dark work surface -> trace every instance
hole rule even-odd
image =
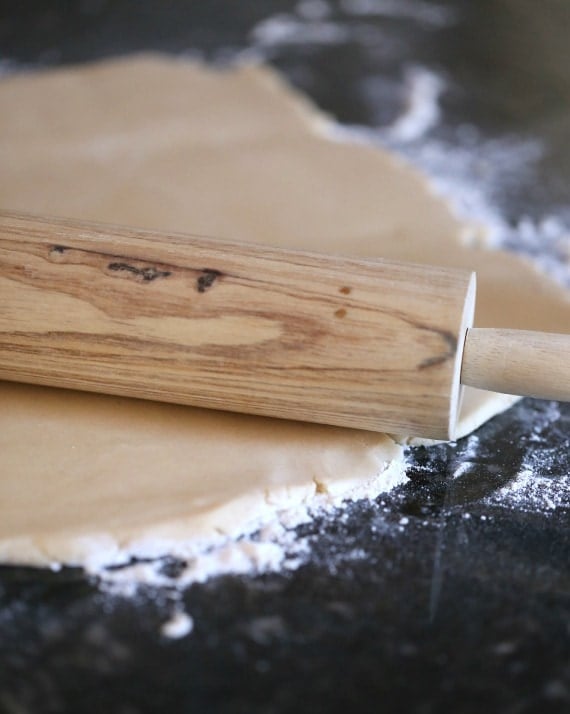
[[[143,591],[134,599],[110,598],[74,569],[58,573],[11,567],[0,568],[0,713],[69,712],[222,712],[226,713],[337,712],[566,712],[570,710],[570,493],[562,487],[570,475],[570,406],[526,400],[459,443],[410,450],[408,482],[376,502],[356,503],[332,517],[298,528],[312,545],[306,564],[296,571],[252,577],[226,577],[190,587],[182,597],[196,624],[192,635],[176,642],[160,637],[160,627],[171,610],[171,594]],[[366,3],[329,4],[330,14],[321,20],[349,30],[338,42],[283,41],[266,44],[253,29],[262,19],[286,12],[305,29],[322,4],[306,3],[295,12],[296,4],[273,1],[192,3],[170,0],[46,2],[3,3],[0,9],[0,56],[10,64],[47,65],[81,61],[147,49],[194,53],[216,62],[229,62],[242,50],[253,47],[342,122],[377,127],[380,131],[402,112],[405,70],[414,64],[430,68],[445,78],[447,88],[441,98],[443,118],[429,135],[453,145],[467,122],[484,141],[507,137],[540,138],[545,147],[530,173],[518,176],[516,168],[494,190],[496,204],[512,230],[507,242],[522,250],[526,243],[515,227],[522,214],[537,222],[551,214],[566,220],[570,174],[570,5],[565,1],[484,0],[438,3],[416,0],[378,1],[376,15],[356,14]],[[517,474],[530,470],[542,478],[528,499],[503,495]],[[543,247],[555,256],[561,242]]]

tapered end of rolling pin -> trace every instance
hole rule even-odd
[[[462,384],[478,388],[502,393],[565,401],[570,401],[570,334],[545,333],[520,330],[481,328],[470,328],[467,332],[462,362],[461,377]]]

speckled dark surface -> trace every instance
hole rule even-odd
[[[172,608],[169,594],[144,591],[132,600],[109,597],[74,569],[56,573],[20,568],[0,568],[0,713],[13,714],[65,712],[209,712],[265,714],[304,712],[564,712],[570,711],[570,492],[564,488],[570,474],[570,406],[525,400],[463,442],[411,451],[408,482],[378,501],[355,504],[331,518],[299,527],[313,548],[306,564],[296,571],[253,578],[226,577],[191,587],[182,597],[196,624],[191,636],[172,642],[160,636],[160,626]],[[411,15],[388,12],[363,17],[331,2],[333,21],[356,30],[342,42],[278,44],[264,49],[265,56],[324,107],[344,121],[379,126],[389,124],[401,110],[402,69],[414,62],[445,74],[450,87],[442,99],[444,118],[434,131],[452,142],[457,128],[467,120],[489,139],[511,132],[541,137],[547,147],[532,176],[506,182],[496,199],[511,223],[524,212],[537,219],[552,211],[566,216],[570,175],[570,50],[567,41],[570,7],[564,0],[536,3],[504,0],[438,3],[401,0]],[[37,0],[0,8],[0,57],[36,65],[78,61],[149,48],[176,52],[200,49],[210,60],[227,61],[240,49],[253,46],[251,29],[265,17],[295,10],[295,4],[279,2],[137,2],[93,0],[47,3]],[[541,476],[542,497],[509,499],[504,493],[517,474],[530,468]],[[376,102],[360,90],[363,78],[376,81]]]

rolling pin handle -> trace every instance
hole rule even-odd
[[[502,393],[565,401],[570,401],[570,334],[559,334],[507,329],[489,328],[471,328],[467,330],[460,378],[462,384],[478,388]]]

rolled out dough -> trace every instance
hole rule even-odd
[[[265,68],[251,67],[220,71],[167,58],[145,56],[67,69],[8,77],[0,81],[0,103],[10,109],[0,114],[0,205],[5,208],[364,256],[380,256],[476,269],[479,278],[478,325],[566,331],[570,324],[570,297],[523,261],[505,253],[470,247],[470,227],[460,223],[417,173],[379,149],[327,139],[328,120]],[[394,477],[401,465],[402,447],[384,435],[3,383],[0,387],[0,561],[19,563],[113,564],[131,555],[191,554],[212,541],[252,529],[279,509],[311,501],[317,493],[338,497],[355,495],[362,484]],[[473,390],[465,396],[461,431],[465,433],[512,402],[512,398]]]

